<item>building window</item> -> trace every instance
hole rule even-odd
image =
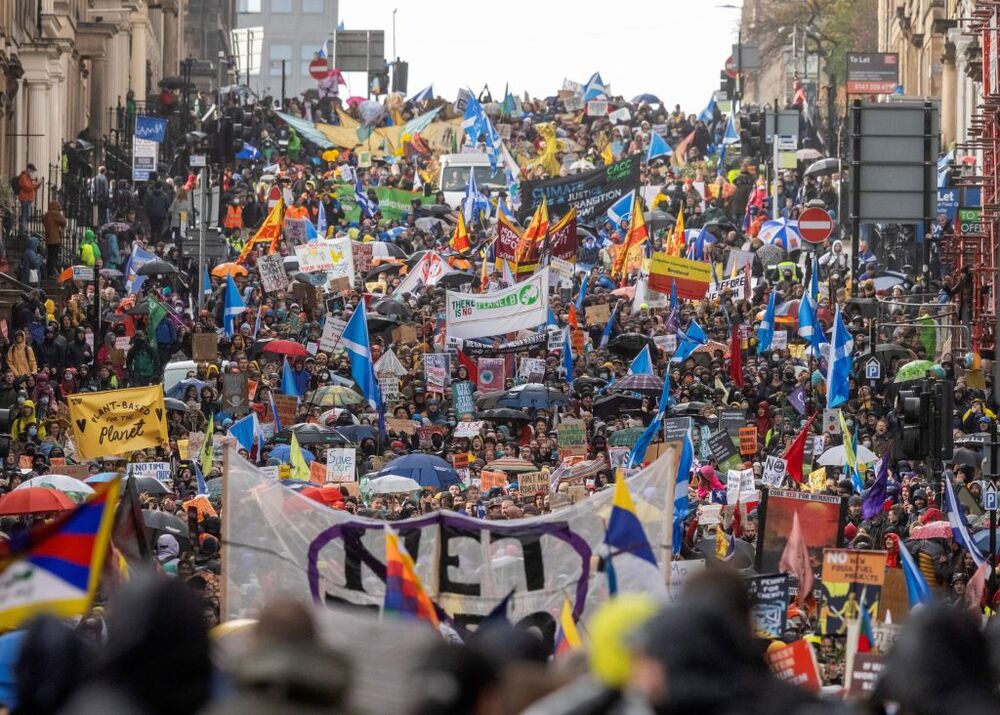
[[[239,0],[238,7],[238,12],[242,14],[257,14],[262,12],[262,0]]]
[[[270,76],[282,77],[282,60],[286,61],[285,72],[287,76],[291,74],[293,66],[291,62],[292,58],[292,45],[272,44],[269,49],[270,69]]]
[[[325,0],[302,0],[302,13],[319,14],[323,14],[325,11]]]
[[[271,13],[292,13],[292,0],[271,0]]]

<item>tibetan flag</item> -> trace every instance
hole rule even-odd
[[[457,223],[453,234],[449,242],[450,248],[458,253],[466,253],[471,249],[471,245],[463,214],[462,212],[457,212]]]
[[[385,532],[386,564],[386,578],[383,614],[394,614],[409,618],[427,621],[436,628],[439,626],[438,616],[433,604],[423,587],[416,573],[414,562],[401,543],[396,532],[386,526]]]
[[[284,210],[282,201],[280,199],[272,209],[253,237],[244,246],[236,262],[243,263],[256,245],[264,243],[269,245],[268,252],[272,253],[276,250],[282,235]]]
[[[665,583],[648,539],[641,523],[624,477],[619,477],[616,481],[605,541],[610,553],[609,563],[613,564],[617,593],[630,592],[661,593],[665,592]]]
[[[61,517],[16,536],[0,548],[0,588],[4,595],[0,605],[0,629],[8,631],[19,627],[27,620],[44,612],[60,618],[75,618],[87,611],[95,594],[109,549],[121,487],[121,479],[115,479],[100,487],[95,495]]]
[[[562,607],[555,640],[554,652],[556,656],[578,650],[582,647],[582,642],[573,617],[572,607],[567,597],[564,597],[564,602]]]

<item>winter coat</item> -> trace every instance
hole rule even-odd
[[[67,219],[62,212],[60,204],[55,199],[49,202],[48,208],[42,219],[45,237],[45,244],[48,246],[57,246],[62,244],[62,232],[67,223]]]

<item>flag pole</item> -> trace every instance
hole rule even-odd
[[[223,448],[222,491],[223,508],[222,509],[220,531],[222,539],[221,550],[221,571],[223,575],[220,585],[220,622],[225,622],[228,612],[228,580],[230,576],[229,563],[230,535],[230,524],[229,517],[232,511],[229,507],[228,500],[229,488],[228,488],[231,439],[227,438]]]

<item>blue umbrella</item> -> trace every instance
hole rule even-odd
[[[358,443],[364,439],[375,439],[378,435],[378,429],[370,425],[346,425],[344,426],[334,425],[334,428],[342,435],[353,443]]]
[[[409,477],[424,487],[443,489],[453,484],[458,484],[460,480],[454,468],[442,458],[433,455],[423,454],[412,454],[395,458],[375,474],[374,478],[390,475]]]
[[[496,402],[496,407],[507,407],[517,409],[548,409],[553,406],[568,404],[568,396],[557,390],[549,388],[539,383],[527,383],[507,390]]]
[[[200,394],[201,389],[209,383],[193,378],[187,378],[176,383],[164,396],[177,399],[182,399],[187,387],[194,386]]]
[[[18,705],[14,667],[19,657],[25,634],[25,630],[17,630],[0,636],[0,702],[10,710],[16,709]]]
[[[765,221],[761,226],[758,236],[763,243],[779,246],[788,252],[801,249],[803,243],[803,239],[799,231],[797,221],[781,218]]]
[[[644,93],[633,98],[632,103],[635,104],[662,104],[661,100],[656,96],[652,94]]]
[[[270,457],[278,460],[283,463],[290,464],[290,445],[284,444],[280,444],[273,447],[270,453]],[[315,459],[315,455],[307,449],[300,448],[307,464],[311,464]]]
[[[83,481],[88,484],[105,483],[109,482],[117,476],[118,472],[104,472],[93,475]]]

